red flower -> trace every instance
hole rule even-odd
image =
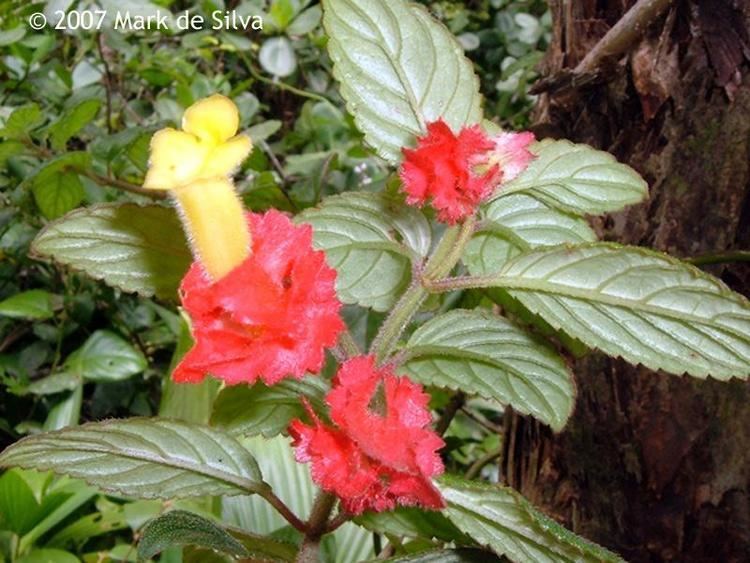
[[[485,134],[478,124],[463,128],[456,136],[444,121],[438,120],[427,125],[427,134],[417,139],[417,147],[413,149],[403,149],[404,159],[400,172],[408,204],[423,205],[430,199],[433,207],[438,211],[438,219],[447,223],[454,224],[473,214],[480,202],[488,198],[502,181],[509,181],[524,169],[533,155],[525,149],[535,139],[532,133],[503,133],[493,138]]]
[[[262,215],[248,214],[252,237],[252,253],[243,263],[214,283],[209,280],[198,262],[194,263],[182,281],[180,291],[183,305],[189,314],[193,324],[194,347],[188,352],[173,373],[174,380],[180,382],[199,382],[209,373],[229,383],[254,382],[259,378],[270,385],[288,376],[300,378],[307,372],[317,372],[322,368],[325,348],[334,346],[344,325],[339,315],[341,305],[335,294],[335,271],[326,264],[323,252],[312,250],[312,229],[308,226],[296,226],[283,214],[272,210]]]
[[[438,212],[438,218],[442,221],[453,224],[472,214],[481,200],[490,195],[498,181],[498,167],[492,167],[483,174],[476,174],[472,168],[475,162],[494,147],[493,143],[478,125],[465,128],[456,136],[444,121],[438,120],[427,125],[427,135],[417,138],[417,147],[413,149],[403,149],[404,159],[400,172],[408,203],[414,205],[424,205],[431,197],[433,206]]]
[[[443,472],[443,464],[437,452],[445,443],[428,427],[432,419],[427,407],[428,397],[418,385],[405,378],[395,376],[389,368],[375,368],[373,356],[362,356],[350,360],[343,364],[333,382],[333,388],[327,397],[332,419],[338,428],[326,426],[310,411],[314,424],[308,427],[298,420],[293,421],[289,429],[294,441],[297,461],[312,463],[312,477],[317,484],[340,497],[344,508],[354,515],[367,510],[384,511],[399,505],[416,505],[437,509],[444,507],[442,498],[429,479]]]

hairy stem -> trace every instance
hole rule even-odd
[[[256,492],[264,499],[291,525],[300,532],[306,532],[307,528],[306,524],[300,520],[282,500],[272,491],[270,487],[268,487]]]
[[[296,559],[296,563],[315,563],[319,561],[320,538],[327,532],[329,518],[337,501],[335,496],[324,491],[320,491],[317,496],[313,505],[310,516],[306,525],[305,538]]]
[[[448,275],[460,259],[466,246],[474,232],[476,224],[476,218],[471,216],[459,227],[452,227],[447,230],[426,265],[421,278],[415,277],[408,289],[401,297],[394,307],[391,313],[385,320],[371,346],[371,352],[375,355],[378,362],[384,361],[394,350],[402,334],[429,294],[425,287],[430,281]]]

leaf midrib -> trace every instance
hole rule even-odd
[[[264,481],[257,482],[219,470],[209,470],[207,465],[200,465],[181,461],[174,458],[165,458],[155,455],[149,455],[141,450],[134,450],[130,448],[124,448],[98,447],[89,443],[89,445],[76,447],[67,445],[62,448],[56,446],[50,449],[54,454],[62,451],[89,453],[102,453],[124,458],[151,463],[165,467],[175,468],[208,477],[249,493],[257,493],[264,489]],[[0,467],[8,462],[3,458],[11,457],[17,447],[11,446],[0,458]],[[48,464],[48,468],[55,472],[58,472],[54,464]],[[38,448],[44,445],[37,443]],[[82,477],[85,481],[87,477]]]
[[[582,301],[595,305],[599,304],[608,306],[624,308],[632,311],[646,313],[683,322],[693,322],[704,325],[720,327],[741,339],[746,339],[743,335],[731,327],[723,324],[712,324],[714,320],[726,313],[719,313],[709,318],[697,316],[686,313],[647,304],[641,300],[620,298],[610,295],[597,292],[593,289],[587,290],[580,290],[569,286],[547,282],[540,280],[532,280],[518,276],[507,276],[499,275],[491,278],[492,282],[485,285],[485,287],[499,287],[512,291],[527,291],[548,294],[554,297],[565,297]],[[709,293],[713,297],[720,296],[724,298],[729,297],[720,293]]]

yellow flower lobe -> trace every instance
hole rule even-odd
[[[241,201],[234,189],[230,176],[252,150],[252,142],[248,136],[236,135],[239,124],[239,111],[231,100],[219,94],[197,101],[186,110],[182,120],[182,131],[167,127],[155,133],[151,139],[149,168],[144,181],[144,188],[170,191],[177,204],[185,231],[191,244],[195,258],[202,264],[206,273],[214,280],[221,278],[244,260],[251,253],[251,237]]]

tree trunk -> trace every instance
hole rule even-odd
[[[539,135],[563,137],[607,150],[639,171],[652,187],[646,203],[594,221],[604,239],[649,246],[682,258],[750,247],[750,23],[749,0],[677,0],[648,25],[624,56],[582,74],[570,72],[633,4],[633,0],[550,0],[554,29],[553,41],[545,60],[537,113]],[[618,552],[630,561],[750,561],[750,384],[734,380],[727,383],[656,373],[593,353],[573,365],[579,389],[576,412],[565,431],[558,435],[528,419],[510,414],[507,418],[502,478],[579,533]],[[750,268],[741,263],[724,263],[705,267],[742,294],[750,295]]]

